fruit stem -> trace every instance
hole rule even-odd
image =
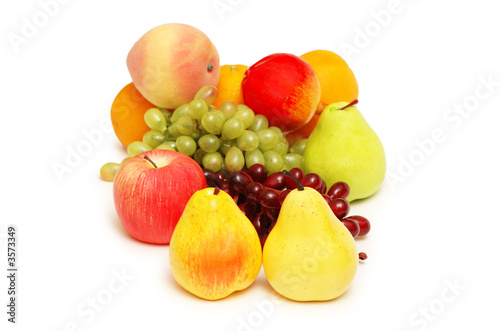
[[[286,176],[290,177],[291,178],[297,183],[297,187],[299,191],[305,190],[304,189],[304,187],[302,183],[294,176],[286,170],[283,170],[282,173]]]
[[[358,99],[356,99],[354,100],[348,104],[338,110],[343,110],[349,107],[357,104],[358,103]]]
[[[214,195],[218,195],[220,191],[220,188],[216,186],[214,189],[213,194]]]
[[[360,260],[362,261],[367,259],[367,254],[363,252],[360,252],[358,255]]]
[[[158,168],[157,166],[153,161],[148,155],[144,155],[144,159],[145,159],[151,163],[154,167],[154,168]]]

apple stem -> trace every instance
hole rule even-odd
[[[360,260],[362,261],[367,259],[367,254],[363,252],[360,252],[358,255]]]
[[[356,99],[350,102],[350,103],[339,109],[339,110],[343,110],[349,107],[357,104],[358,103],[358,99]]]
[[[154,168],[158,168],[157,166],[153,161],[148,155],[144,155],[144,159],[145,159],[151,163],[154,167]]]
[[[218,195],[220,191],[220,188],[216,186],[214,189],[213,194],[214,195]]]
[[[282,173],[286,176],[290,177],[291,178],[297,183],[297,187],[299,191],[305,190],[304,189],[304,187],[302,183],[294,176],[286,170],[283,170]]]

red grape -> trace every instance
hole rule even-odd
[[[280,200],[279,202],[280,191],[268,188],[265,188],[259,195],[259,201],[262,207],[273,209],[279,209],[280,207]]]
[[[238,205],[238,206],[243,213],[247,218],[252,219],[256,212],[257,208],[256,209],[256,204],[250,202],[246,202]]]
[[[252,220],[252,223],[257,232],[260,238],[262,236],[265,230],[265,223],[264,225],[265,218],[263,214],[263,212],[258,212],[260,213],[255,214]]]
[[[285,200],[286,196],[292,191],[288,189],[285,190],[281,192],[279,197],[280,205],[282,205],[284,200]]]
[[[279,172],[275,172],[267,177],[263,184],[266,187],[275,188],[273,189],[281,190],[285,188],[286,186],[286,177],[283,173]]]
[[[279,208],[262,208],[263,211],[267,219],[273,221],[277,220],[280,210]]]
[[[223,182],[219,177],[218,173],[215,172],[209,169],[203,169],[203,171],[205,178],[207,182],[207,186],[210,187],[221,187],[223,183]]]
[[[350,210],[350,205],[348,201],[344,199],[340,198],[336,198],[338,199],[334,199],[328,203],[328,204],[335,215],[338,219],[341,219],[347,216]]]
[[[329,196],[325,194],[322,194],[323,197],[328,204],[330,201],[332,201],[332,198]]]
[[[264,190],[264,186],[261,183],[257,182],[253,182],[246,186],[245,190],[244,188],[244,193],[248,200],[253,201],[251,202],[256,202],[258,201],[260,192]]]
[[[228,184],[235,193],[243,194],[245,189],[249,184],[253,182],[253,181],[252,177],[248,174],[242,171],[231,172],[228,178],[226,183]]]
[[[309,187],[312,188],[321,193],[325,193],[320,191],[324,182],[318,174],[313,173],[309,173],[304,176],[300,181],[305,187]]]
[[[339,220],[346,226],[346,227],[349,231],[353,237],[354,237],[358,236],[360,232],[360,228],[357,222],[348,218],[347,218]]]
[[[299,183],[301,181],[305,174],[303,170],[299,168],[294,168],[290,170],[289,173],[297,179],[298,179]],[[297,184],[294,179],[287,177],[289,176],[285,176],[286,182],[286,187],[291,190],[297,188]]]
[[[348,184],[344,182],[340,181],[333,184],[328,191],[327,195],[331,197],[333,199],[338,198],[342,198],[346,199],[348,196],[350,192],[350,188]]]
[[[358,236],[364,236],[370,231],[371,227],[369,220],[362,216],[356,215],[351,216],[347,217],[347,219],[350,219],[358,223],[360,230]]]
[[[254,164],[247,169],[247,172],[251,177],[254,181],[262,183],[266,180],[267,176],[267,171],[264,166],[265,165],[259,164]]]

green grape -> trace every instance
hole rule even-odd
[[[167,130],[168,130],[168,137],[171,137],[176,138],[182,135],[182,134],[179,130],[179,126],[178,128],[177,123],[174,123],[170,125]]]
[[[180,152],[184,154],[189,156],[193,155],[197,148],[197,144],[195,140],[192,138],[188,136],[181,136],[176,139],[176,144],[178,152]]]
[[[236,139],[237,138],[244,132],[245,128],[243,123],[239,119],[233,118],[229,118],[224,124],[222,128],[221,135],[223,139],[228,140]]]
[[[192,118],[196,120],[201,119],[204,114],[208,112],[208,107],[205,101],[200,99],[195,99],[189,103],[188,110],[188,115],[192,117]]]
[[[202,165],[202,163],[203,157],[208,153],[203,150],[204,149],[198,148],[193,155],[193,159],[199,164]]]
[[[206,104],[209,105],[213,104],[217,99],[218,95],[218,88],[212,85],[206,85],[202,87],[201,87],[196,94],[194,98],[194,100],[198,100],[199,99],[205,101]]]
[[[246,167],[249,168],[253,165],[256,164],[261,164],[265,166],[265,161],[263,153],[258,149],[254,149],[256,150],[250,151],[245,153],[245,157]]]
[[[181,116],[189,114],[188,113],[189,107],[189,103],[185,103],[177,107],[173,112],[170,118],[170,122],[173,123],[175,123]]]
[[[194,119],[189,115],[184,115],[180,117],[179,117],[175,123],[174,125],[176,126],[179,133],[183,135],[190,136],[194,134],[196,132],[197,128],[197,123],[195,119]]]
[[[259,140],[258,136],[255,132],[247,130],[246,130],[237,138],[236,143],[236,145],[243,151],[251,151],[257,149],[259,145]]]
[[[219,152],[224,156],[225,156],[229,149],[237,144],[235,140],[225,140],[221,138],[220,139],[219,138],[220,142]]]
[[[248,128],[250,130],[256,132],[266,129],[269,127],[269,122],[267,118],[263,115],[262,114],[258,114],[254,116],[254,119],[252,123]]]
[[[257,132],[257,133],[259,140],[259,149],[262,151],[270,150],[274,148],[274,147],[279,141],[279,137],[277,133],[274,130],[270,129],[265,129]]]
[[[283,140],[284,136],[282,131],[279,127],[273,126],[272,126],[268,128],[274,131],[278,134],[279,140],[279,141]]]
[[[216,152],[219,148],[221,144],[220,140],[216,135],[212,134],[207,134],[203,136],[198,140],[198,144],[200,148],[204,151],[208,153],[212,152]]]
[[[165,142],[160,145],[160,146],[163,145],[169,145],[173,150],[177,151],[177,149],[176,140],[166,140]],[[163,148],[166,149],[170,149],[168,148]]]
[[[302,155],[306,144],[308,139],[307,138],[303,138],[303,139],[298,140],[294,145],[289,148],[289,152],[292,153],[294,153]]]
[[[123,164],[130,159],[132,158],[130,156],[125,158],[121,161],[121,164]]]
[[[162,149],[167,150],[176,151],[176,147],[175,149],[169,142],[163,142],[163,143],[159,145],[154,149]]]
[[[221,170],[224,162],[224,159],[222,155],[218,152],[211,152],[213,153],[208,153],[203,156],[202,162],[203,168],[209,169],[215,172],[217,172]]]
[[[151,130],[151,131],[146,132],[143,136],[143,142],[148,145],[153,149],[154,149],[159,145],[164,142],[165,136],[163,133],[156,131]]]
[[[201,123],[203,129],[210,133],[215,134],[217,135],[221,133],[222,129],[223,126],[226,120],[225,116],[221,111],[217,110],[213,110],[206,113],[202,116]]]
[[[156,108],[151,108],[146,111],[144,115],[144,119],[148,127],[155,131],[157,131],[163,133],[166,129],[167,125],[167,121],[163,113],[160,109]]]
[[[283,157],[284,165],[285,169],[288,171],[294,168],[299,168],[303,169],[303,159],[302,155],[294,153],[288,153]]]
[[[232,118],[239,119],[244,125],[245,129],[246,129],[253,123],[255,116],[254,112],[247,106],[242,104],[241,104],[237,106],[237,110],[232,117]]]
[[[273,150],[274,150],[283,157],[288,153],[288,145],[282,141],[280,141],[274,146]]]
[[[242,151],[237,147],[233,145],[228,151],[225,156],[225,165],[226,169],[230,172],[235,172],[241,170],[242,170],[245,165],[245,158]]]
[[[269,174],[282,171],[284,166],[284,162],[282,157],[279,153],[274,150],[268,150],[263,153],[263,154],[265,162],[265,166],[267,171]]]
[[[130,157],[132,157],[144,152],[152,149],[150,146],[145,143],[141,141],[135,141],[131,143],[130,143],[127,148],[127,152]]]
[[[237,110],[237,106],[232,101],[228,100],[225,101],[220,104],[219,109],[223,114],[224,114],[226,119],[228,119],[232,117]]]
[[[112,182],[116,173],[120,167],[122,165],[117,163],[111,162],[109,162],[105,164],[100,168],[100,176],[102,180]]]
[[[167,109],[160,108],[160,109],[165,117],[168,125],[169,122],[170,124],[170,119],[172,115],[172,111],[171,111]]]

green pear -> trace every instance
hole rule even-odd
[[[266,276],[271,286],[283,296],[296,301],[323,301],[335,299],[344,293],[349,287],[357,271],[358,255],[354,239],[348,230],[333,213],[323,197],[318,191],[298,183],[298,188],[291,191],[284,200],[276,223],[266,240],[263,249],[263,265]]]
[[[318,173],[326,183],[328,188],[338,181],[346,182],[350,188],[350,193],[347,199],[349,201],[366,198],[374,194],[382,184],[386,171],[386,159],[383,146],[379,138],[366,121],[362,114],[354,105],[357,100],[351,103],[343,102],[331,104],[325,108],[321,114],[316,126],[310,136],[303,152],[304,166],[305,173]]]

